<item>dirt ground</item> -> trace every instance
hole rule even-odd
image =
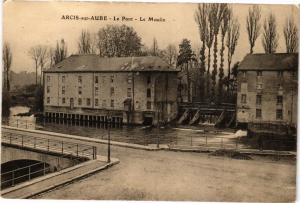
[[[186,200],[193,201],[216,201],[279,202],[295,201],[296,191],[296,164],[295,160],[279,160],[268,157],[252,157],[254,160],[236,160],[228,158],[211,156],[207,154],[163,151],[155,151],[155,152],[116,147],[112,147],[112,156],[120,159],[120,164],[74,183],[37,196],[36,198],[49,199],[124,200],[177,200],[182,201]],[[100,146],[100,152],[102,155],[106,154],[106,146]]]

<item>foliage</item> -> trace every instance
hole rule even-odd
[[[116,57],[135,56],[139,55],[141,51],[141,39],[133,28],[126,25],[107,25],[107,26],[103,28],[98,31],[98,43],[97,43],[99,51],[100,56],[112,57]]]
[[[42,112],[43,110],[43,86],[39,85],[40,86],[36,86],[35,92],[34,97],[35,95],[35,99],[34,108],[33,108],[35,112]]]
[[[65,39],[61,39],[60,43],[58,42],[57,41],[56,47],[53,52],[52,54],[51,52],[51,57],[55,65],[56,64],[60,62],[65,59],[68,55],[67,46],[64,40]]]
[[[162,54],[163,60],[164,58],[167,63],[168,63],[170,67],[172,67],[176,66],[177,56],[178,55],[176,46],[172,44],[170,44],[165,48],[167,49],[163,50]]]
[[[9,91],[10,89],[10,85],[9,74],[12,61],[12,53],[10,47],[11,46],[7,43],[4,43],[2,59],[3,60],[4,76],[4,88]]]
[[[81,34],[78,41],[78,53],[81,54],[94,54],[95,52],[94,46],[93,45],[94,43],[92,38],[90,32],[86,30],[82,30]]]
[[[188,101],[190,102],[191,97],[190,94],[190,85],[191,81],[189,69],[189,62],[194,61],[196,61],[195,56],[195,55],[192,50],[191,47],[190,41],[187,39],[183,39],[180,45],[179,46],[179,54],[177,58],[177,66],[179,66],[182,68],[185,64],[185,68],[184,68],[186,73],[188,93]]]
[[[252,8],[249,8],[248,13],[248,15],[246,21],[247,24],[246,25],[248,36],[250,47],[250,51],[251,55],[253,53],[253,49],[255,45],[255,42],[258,37],[260,33],[261,25],[259,21],[260,21],[261,15],[261,11],[259,6],[255,5],[253,5]]]
[[[272,13],[267,17],[269,18],[265,19],[263,29],[264,27],[262,42],[265,53],[275,53],[278,45],[278,40],[277,27],[277,23],[274,15]]]
[[[287,19],[285,25],[284,24],[284,29],[283,31],[285,40],[286,48],[286,52],[289,53],[293,53],[297,52],[298,48],[298,30],[293,18],[291,17]]]
[[[2,117],[8,117],[10,112],[11,102],[11,98],[8,90],[7,89],[3,89],[2,92]]]

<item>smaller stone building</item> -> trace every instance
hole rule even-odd
[[[238,69],[237,106],[237,124],[241,126],[246,126],[250,123],[266,123],[273,124],[288,125],[296,128],[297,122],[297,103],[298,81],[297,77],[298,73],[298,53],[277,53],[275,54],[250,54],[246,56],[240,64]]]
[[[154,124],[158,121],[167,122],[175,118],[177,113],[177,70],[168,66],[161,58],[149,56],[143,57],[121,57],[105,58],[94,55],[73,55],[44,72],[44,113],[46,117],[79,120],[85,120],[99,122],[107,122],[108,117],[112,117],[113,122],[139,124]]]

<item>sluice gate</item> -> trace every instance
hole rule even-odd
[[[180,105],[179,103],[179,108],[177,120],[177,124],[186,124],[191,125],[204,124],[208,124],[213,125],[217,127],[231,127],[235,125],[236,115],[236,111],[235,104],[223,103],[219,104],[197,103],[181,103]]]

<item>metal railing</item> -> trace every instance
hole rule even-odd
[[[62,141],[53,139],[49,139],[13,133],[2,132],[2,143],[8,144],[21,147],[26,147],[48,152],[54,153],[59,155],[59,156],[45,160],[48,162],[51,161],[56,161],[59,167],[55,167],[55,171],[59,171],[66,168],[71,167],[61,167],[60,160],[66,158],[71,159],[72,166],[89,159],[96,159],[97,153],[97,147],[93,146]],[[25,181],[31,180],[31,179],[45,175],[51,172],[51,167],[45,162],[39,162],[41,163],[36,163],[9,171],[1,173],[1,188],[6,188]],[[38,168],[38,170],[34,169]]]
[[[33,121],[21,119],[10,119],[12,118],[4,119],[2,117],[2,124],[14,127],[28,129],[35,129],[36,127],[36,121]]]
[[[6,143],[8,144],[15,145],[23,147],[27,147],[35,149],[43,150],[44,151],[51,152],[79,157],[85,157],[91,159],[96,159],[96,147],[87,145],[68,142],[59,140],[43,138],[32,136],[14,133],[2,132],[2,143]]]

